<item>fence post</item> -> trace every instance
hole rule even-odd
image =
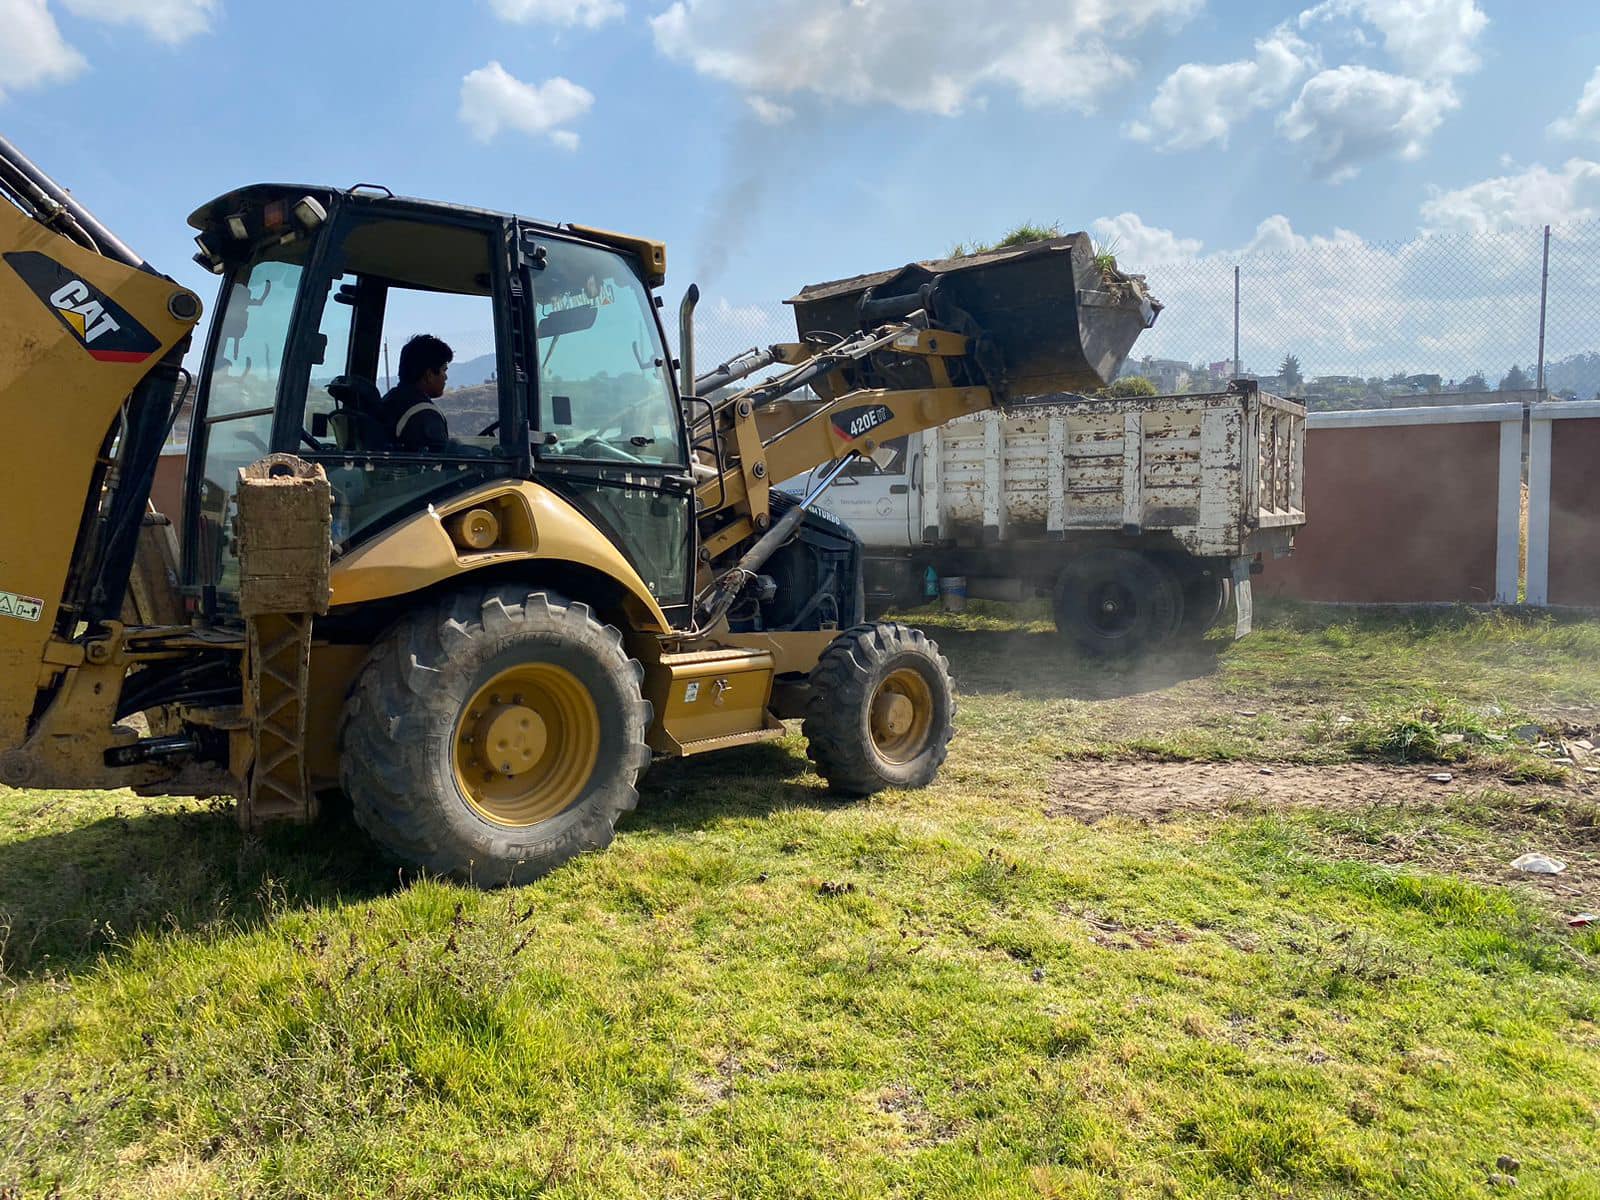
[[[1540,410],[1530,409],[1528,476],[1528,507],[1525,603],[1531,606],[1543,606],[1548,604],[1552,430],[1554,422],[1547,417],[1540,419]]]
[[[1543,253],[1541,287],[1541,301],[1539,322],[1536,388],[1541,393],[1540,400],[1545,398],[1542,394],[1545,389],[1545,345],[1550,243],[1551,239],[1551,226],[1545,225],[1543,232]]]
[[[1240,267],[1235,264],[1234,271],[1233,369],[1232,376],[1237,379],[1241,373],[1239,341],[1240,341]]]

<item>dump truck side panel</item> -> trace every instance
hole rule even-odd
[[[1304,414],[1296,406],[1269,396],[1222,394],[1067,402],[985,413],[957,420],[924,437],[919,463],[922,476],[908,501],[918,508],[923,543],[987,544],[1031,539],[1058,540],[1073,532],[1106,531],[1129,536],[1166,532],[1187,552],[1198,557],[1230,557],[1252,552],[1258,528],[1292,528],[1303,522],[1302,489]]]

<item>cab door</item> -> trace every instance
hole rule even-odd
[[[542,230],[524,229],[522,243],[537,391],[531,430],[534,477],[572,502],[624,553],[672,622],[687,619],[693,582],[695,528],[692,485],[681,412],[656,309],[636,260],[610,248]]]

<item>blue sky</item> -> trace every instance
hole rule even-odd
[[[247,4],[239,0],[0,0],[0,129],[159,267],[211,298],[216,285],[192,264],[184,216],[206,198],[247,181],[379,182],[401,192],[646,233],[669,242],[669,296],[699,277],[711,295],[737,305],[780,300],[806,283],[943,253],[955,242],[994,236],[1023,219],[1117,235],[1126,265],[1350,231],[1366,240],[1406,239],[1421,231],[1494,229],[1600,216],[1600,17],[1595,0],[1298,0],[988,0],[486,0]]]

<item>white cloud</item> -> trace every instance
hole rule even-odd
[[[1448,78],[1474,70],[1480,64],[1474,46],[1489,21],[1475,0],[1325,0],[1300,14],[1299,23],[1303,31],[1318,23],[1343,17],[1364,20],[1380,31],[1386,51],[1406,73],[1421,78]]]
[[[1600,163],[1574,157],[1557,172],[1537,164],[1520,173],[1490,178],[1450,192],[1437,189],[1421,209],[1426,228],[1435,230],[1476,234],[1492,233],[1545,224],[1559,224],[1593,219],[1600,214]]]
[[[1600,141],[1600,67],[1596,69],[1585,87],[1574,112],[1569,116],[1557,119],[1549,126],[1549,132],[1555,136],[1565,138],[1592,138]]]
[[[1288,217],[1282,214],[1273,214],[1259,223],[1251,239],[1239,253],[1247,255],[1333,250],[1362,247],[1365,243],[1359,235],[1351,231],[1336,227],[1331,235],[1300,235],[1295,232]]]
[[[1390,74],[1361,66],[1347,65],[1320,72],[1305,83],[1293,105],[1278,120],[1279,129],[1287,139],[1306,145],[1317,173],[1335,183],[1352,178],[1366,160],[1393,155],[1403,159],[1419,158],[1431,134],[1460,102],[1449,84]]]
[[[1287,352],[1299,355],[1307,378],[1323,375],[1386,376],[1392,373],[1434,372],[1458,380],[1479,369],[1497,379],[1511,363],[1529,361],[1537,322],[1540,240],[1536,228],[1489,239],[1430,230],[1399,246],[1372,243],[1345,229],[1310,236],[1296,231],[1288,218],[1278,213],[1260,222],[1251,237],[1237,248],[1204,250],[1196,239],[1146,225],[1136,213],[1094,221],[1095,235],[1122,234],[1117,259],[1125,268],[1146,275],[1151,292],[1166,306],[1155,326],[1138,339],[1133,354],[1207,364],[1232,358],[1234,267],[1241,268],[1241,356],[1247,369],[1270,375]],[[1580,295],[1600,270],[1590,241],[1567,242],[1560,281],[1552,271],[1552,294]],[[1592,323],[1572,330],[1557,353],[1600,347]]]
[[[560,148],[571,151],[578,147],[578,135],[560,127],[588,112],[595,100],[592,93],[562,77],[555,77],[537,85],[528,84],[509,74],[497,60],[463,77],[460,95],[459,117],[476,139],[487,142],[504,129],[535,135],[548,135]]]
[[[764,124],[777,126],[790,121],[795,115],[795,110],[788,106],[779,104],[757,95],[746,96],[747,104],[757,118]]]
[[[625,15],[625,8],[621,0],[491,0],[491,7],[501,19],[517,23],[546,23],[566,27],[580,26],[593,29]]]
[[[725,297],[721,297],[713,310],[717,322],[723,326],[747,332],[766,328],[771,322],[771,311],[768,307],[756,304],[746,305],[734,305]]]
[[[210,31],[212,18],[218,7],[218,0],[61,0],[67,11],[82,18],[113,24],[139,26],[153,39],[174,46],[188,38]]]
[[[1176,69],[1158,88],[1146,121],[1129,124],[1128,133],[1138,140],[1155,142],[1163,149],[1194,149],[1213,142],[1225,147],[1231,126],[1251,111],[1279,104],[1316,63],[1316,51],[1287,28],[1280,27],[1255,43],[1255,59],[1219,64],[1188,63]]]
[[[1133,77],[1135,65],[1112,45],[1153,25],[1174,28],[1202,6],[1200,0],[1027,0],[983,7],[968,0],[856,0],[818,5],[814,0],[771,0],[756,6],[745,0],[676,0],[651,22],[658,50],[702,73],[768,99],[810,92],[834,101],[896,105],[905,110],[955,115],[996,88],[1009,89],[1026,105],[1093,110],[1107,85]]]
[[[9,92],[18,92],[49,83],[66,81],[80,73],[87,65],[82,56],[64,40],[44,0],[0,0],[0,25],[6,32],[0,39],[0,101],[5,101]]]
[[[1132,212],[1124,212],[1115,217],[1095,219],[1089,228],[1098,246],[1112,248],[1119,262],[1134,272],[1142,270],[1144,264],[1172,262],[1193,259],[1203,249],[1200,239],[1180,237],[1168,229],[1147,225],[1139,215]]]

